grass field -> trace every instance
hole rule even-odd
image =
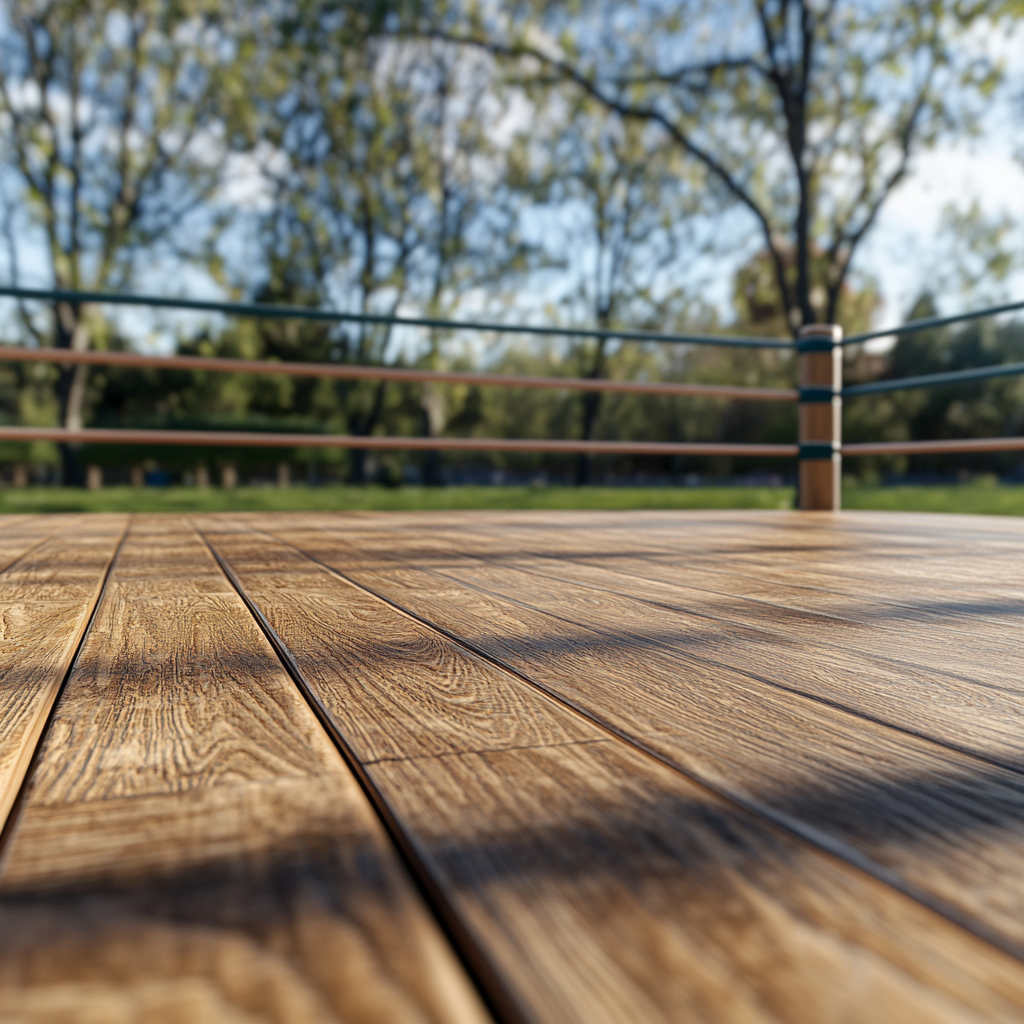
[[[694,487],[492,487],[458,486],[432,489],[416,487],[399,488],[326,486],[314,488],[295,486],[285,490],[268,487],[240,487],[236,489],[171,487],[155,488],[108,487],[97,491],[55,487],[0,488],[0,513],[72,511],[382,510],[529,509],[619,509],[792,508],[795,492],[789,487],[706,486]],[[977,482],[944,486],[852,486],[844,488],[844,508],[1024,515],[1024,486]]]
[[[284,490],[270,487],[239,487],[235,489],[171,487],[161,488],[110,487],[92,491],[71,488],[37,487],[0,490],[0,512],[89,511],[350,510],[563,509],[710,508],[789,508],[794,500],[791,487],[696,487],[686,488],[594,487],[590,488],[548,487],[455,486],[440,488],[367,486],[363,487],[328,486],[316,487],[294,486]]]
[[[984,481],[953,485],[927,485],[863,486],[844,488],[843,507],[849,509],[865,509],[964,513],[998,515],[1024,515],[1024,485],[1010,485]]]

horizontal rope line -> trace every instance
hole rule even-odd
[[[1024,374],[1024,362],[1017,362],[985,367],[954,371],[868,383],[843,388],[842,395],[846,397],[905,389],[934,386]]]
[[[105,428],[85,428],[73,431],[62,428],[1,426],[0,441],[25,441],[38,440],[67,443],[140,444],[227,447],[301,447],[391,450],[518,451],[601,454],[634,454],[707,456],[796,457],[800,451],[797,444],[750,444],[683,442],[630,442],[533,439],[394,437],[312,434],[267,433],[251,431],[217,431]],[[993,438],[843,444],[842,455],[917,454],[1024,450],[1024,437]]]
[[[985,452],[1024,450],[1024,437],[997,437],[992,438],[883,442],[844,444],[841,450],[844,456],[890,455],[897,454],[931,454]]]
[[[310,434],[265,433],[248,431],[215,431],[113,428],[85,428],[74,430],[59,428],[3,426],[0,430],[0,441],[19,441],[40,440],[67,443],[139,444],[232,447],[301,447],[388,450],[520,451],[623,455],[627,454],[729,456],[793,457],[799,449],[796,444],[741,444],[719,443],[630,442],[570,440],[424,437],[394,437]]]
[[[473,330],[546,336],[580,337],[682,344],[701,344],[729,346],[792,349],[795,343],[783,339],[694,334],[683,334],[642,331],[516,325],[492,322],[456,321],[422,317],[404,317],[374,314],[351,313],[283,305],[195,300],[62,289],[37,289],[0,286],[0,295],[25,300],[58,302],[133,305],[223,313],[235,316],[301,319],[317,321],[404,325],[449,330]]]
[[[775,401],[797,401],[797,389],[784,389],[668,382],[645,382],[587,378],[544,377],[453,371],[433,371],[402,368],[315,363],[283,362],[183,355],[157,356],[134,353],[83,351],[49,348],[31,349],[0,345],[0,360],[180,370],[187,369],[214,372],[238,372],[352,380],[382,380],[411,383],[493,386],[524,388],[633,393]]]
[[[1012,303],[989,307],[965,313],[948,316],[923,318],[911,321],[896,327],[872,331],[850,336],[843,341],[843,345],[854,344],[881,337],[896,336],[991,316],[1024,308],[1024,300]]]

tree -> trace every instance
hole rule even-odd
[[[866,395],[848,401],[845,411],[844,431],[852,441],[897,440],[926,440],[1019,435],[1024,427],[1024,378],[1015,376]],[[936,327],[900,336],[888,353],[875,355],[872,379],[895,379],[1017,362],[1024,359],[1024,326],[1019,319],[1000,322],[992,317],[944,327]],[[1022,464],[1019,453],[990,453],[872,457],[856,460],[855,470],[870,480],[885,472],[904,474],[908,469],[943,474],[960,471],[1021,472]],[[938,315],[933,295],[924,292],[910,309],[908,319],[914,320]]]
[[[41,265],[48,283],[59,289],[105,290],[125,287],[134,277],[140,252],[197,255],[216,216],[209,206],[222,177],[232,106],[237,94],[231,75],[230,42],[201,0],[188,0],[172,5],[149,0],[126,7],[107,0],[64,0],[44,5],[25,0],[6,0],[0,12],[0,147],[8,182],[6,225],[10,276],[17,282],[20,267]],[[77,302],[60,302],[48,323],[21,306],[21,322],[36,343],[78,350],[89,349],[97,324],[97,312]],[[79,366],[59,370],[57,389],[60,423],[71,430],[84,425],[88,368]],[[65,445],[62,452],[65,480],[74,483],[80,474],[74,451]]]
[[[611,0],[581,9],[571,3],[523,3],[507,9],[469,3],[411,17],[408,29],[483,48],[516,64],[522,74],[565,82],[625,118],[656,126],[680,152],[703,168],[721,193],[745,212],[772,261],[776,301],[791,331],[814,320],[832,320],[856,253],[890,195],[911,170],[915,156],[949,131],[971,129],[979,100],[1000,82],[999,68],[983,54],[971,53],[965,42],[968,30],[1001,9],[997,3],[948,4],[938,0],[911,0],[900,4],[841,0],[687,0],[673,6]],[[812,267],[815,252],[821,253],[828,264],[820,301],[816,301]]]
[[[786,333],[787,327],[785,312],[779,307],[774,269],[776,255],[763,248],[738,268],[734,281],[733,304],[736,315],[736,329],[747,334],[773,336]],[[882,303],[876,283],[866,274],[854,283],[848,277],[837,291],[831,311],[832,320],[842,324],[847,334],[870,330],[874,315]],[[824,310],[831,264],[829,256],[812,246],[808,272],[811,285],[811,303],[816,312]],[[796,254],[788,247],[781,250],[783,266],[791,281],[795,278]]]
[[[606,112],[588,96],[578,95],[566,106],[557,95],[548,98],[545,119],[535,118],[528,138],[523,140],[515,183],[548,211],[548,221],[569,220],[568,228],[548,243],[552,259],[567,262],[574,286],[562,297],[565,318],[607,330],[625,324],[658,330],[683,318],[688,304],[681,258],[697,256],[699,248],[690,231],[690,216],[708,212],[697,181],[675,152],[648,126]],[[581,376],[597,379],[606,376],[612,336],[573,344],[572,360]],[[592,439],[602,405],[601,392],[582,392],[579,397],[580,417],[579,436]],[[576,483],[589,483],[593,458],[580,454],[576,467]]]
[[[367,38],[365,26],[350,18],[333,21],[316,9],[280,21],[265,42],[268,63],[261,68],[265,139],[279,158],[265,169],[274,195],[261,229],[269,276],[263,293],[280,300],[301,298],[369,314],[394,314],[404,308],[440,317],[450,314],[469,288],[486,281],[498,263],[508,264],[516,248],[514,232],[495,197],[500,190],[500,154],[486,139],[496,116],[482,61],[471,67],[450,44]],[[342,325],[333,334],[335,359],[384,364],[403,356],[391,325]],[[344,429],[363,436],[377,430],[387,403],[385,384],[337,384]],[[444,396],[426,389],[420,396],[420,424],[427,435],[444,429]],[[441,337],[434,332],[420,361],[437,366]],[[352,478],[360,482],[365,477],[365,452],[351,452]]]

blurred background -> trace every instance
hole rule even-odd
[[[847,333],[1024,298],[1024,3],[938,0],[706,0],[570,3],[245,3],[0,0],[0,284],[287,304],[359,312],[566,326],[793,337],[805,322],[839,322]],[[795,465],[790,460],[184,448],[0,442],[0,511],[41,508],[790,506]],[[792,404],[47,365],[0,361],[0,424],[231,429],[394,435],[793,442],[797,427]],[[790,352],[535,337],[406,327],[244,319],[185,311],[0,299],[0,344],[560,375],[793,387],[796,357]],[[1024,454],[848,459],[845,505],[1024,512]],[[1011,378],[850,399],[845,404],[845,441],[1016,435],[1024,432],[1024,378]],[[844,376],[851,383],[1024,360],[1024,319],[1010,315],[851,347]]]

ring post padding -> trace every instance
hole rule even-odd
[[[842,328],[831,324],[812,324],[801,329],[797,343],[799,370],[799,421],[798,503],[801,510],[839,511],[841,500]]]

